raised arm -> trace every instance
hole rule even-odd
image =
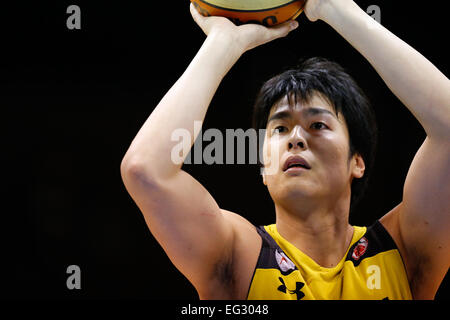
[[[191,282],[195,286],[201,297],[211,297],[208,291],[211,286],[222,287],[218,282],[229,280],[231,262],[234,255],[234,246],[241,238],[235,237],[236,229],[244,229],[239,234],[249,234],[251,239],[245,242],[259,241],[255,230],[244,219],[220,209],[212,197],[201,184],[181,169],[182,163],[175,161],[171,158],[172,151],[180,141],[172,141],[172,135],[176,130],[183,129],[190,133],[190,147],[199,133],[194,131],[194,121],[203,121],[208,107],[222,79],[237,60],[245,51],[276,38],[284,36],[293,28],[288,24],[269,29],[262,26],[252,25],[237,27],[227,19],[218,17],[201,17],[191,4],[191,12],[194,19],[208,36],[197,54],[185,72],[164,97],[141,128],[128,150],[121,164],[121,173],[126,188],[144,215],[148,227],[174,264]],[[214,291],[224,293],[220,298],[230,297],[229,288]]]
[[[309,19],[314,20],[319,19],[323,20],[331,26],[368,60],[391,90],[413,114],[424,128],[429,138],[448,140],[450,121],[450,80],[444,75],[429,61],[413,48],[400,39],[369,16],[352,0],[308,0],[305,11]]]
[[[397,242],[405,262],[414,298],[433,298],[450,265],[450,178],[450,81],[429,61],[413,48],[393,34],[370,17],[351,0],[308,0],[305,11],[309,19],[313,21],[320,19],[325,21],[339,33],[368,60],[391,90],[403,103],[419,121],[427,133],[427,138],[415,156],[405,181],[402,203],[385,216],[381,221]]]

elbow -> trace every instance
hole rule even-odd
[[[122,159],[120,166],[120,172],[122,180],[127,188],[131,181],[132,181],[136,180],[139,176],[142,171],[142,168],[140,164],[126,156]]]
[[[138,160],[136,156],[132,155],[131,155],[127,153],[123,158],[120,165],[120,171],[122,175],[133,173],[135,173],[141,170],[142,170],[143,164],[142,166],[142,161]]]
[[[120,172],[123,180],[128,177],[138,175],[141,170],[142,170],[142,166],[135,161],[126,156],[122,159],[120,166]]]
[[[120,164],[120,175],[122,176],[122,180],[126,181],[128,177],[137,175],[138,171],[141,170],[137,164],[135,163],[131,163],[128,159],[124,158]]]
[[[140,160],[135,157],[131,157],[126,155],[122,160],[120,167],[120,172],[122,179],[124,183],[127,188],[132,185],[134,185],[137,183],[143,183],[148,186],[156,184],[156,179],[155,175],[150,174],[150,171],[143,161]]]
[[[121,161],[120,168],[121,177],[126,187],[130,184],[136,185],[138,184],[147,187],[160,187],[166,183],[166,181],[171,179],[179,172],[181,168],[169,165],[161,165],[160,159],[155,159],[155,156],[139,153],[132,153],[128,152]]]

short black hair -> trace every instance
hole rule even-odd
[[[266,129],[269,114],[271,109],[280,99],[287,97],[290,105],[292,105],[292,95],[294,99],[294,104],[298,102],[308,103],[313,96],[317,94],[326,99],[334,109],[337,114],[342,113],[347,125],[349,134],[350,157],[357,153],[362,157],[365,163],[365,173],[362,178],[353,180],[351,188],[351,212],[353,210],[363,195],[367,187],[370,174],[372,170],[375,157],[377,140],[377,127],[374,113],[368,98],[350,75],[338,64],[321,57],[314,57],[302,61],[296,68],[288,70],[272,78],[264,83],[258,94],[254,105],[253,120],[253,126],[256,130],[261,129]]]

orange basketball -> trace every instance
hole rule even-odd
[[[226,17],[238,25],[246,23],[255,23],[262,24],[266,26],[271,26],[279,24],[291,19],[295,19],[303,10],[306,0],[221,0],[191,0],[199,12],[204,16],[221,16]]]

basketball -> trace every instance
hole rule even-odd
[[[288,20],[297,18],[303,10],[306,0],[191,0],[198,11],[204,16],[222,16],[228,18],[237,25],[248,23],[255,23],[264,25],[268,27],[282,23]]]

